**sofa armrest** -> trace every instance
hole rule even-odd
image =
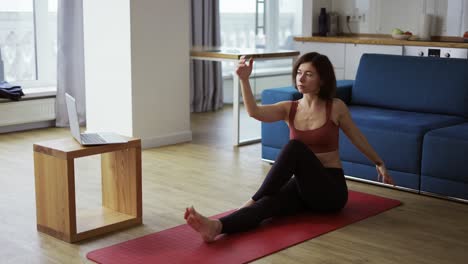
[[[274,161],[283,146],[288,142],[289,138],[289,129],[285,121],[278,121],[276,122],[262,122],[261,125],[262,137],[261,141],[262,147],[262,159],[270,161]],[[294,87],[290,86],[289,87],[275,88],[266,89],[262,91],[261,101],[263,105],[272,104],[282,101],[291,101],[300,99],[303,96]]]
[[[262,91],[261,100],[262,104],[266,105],[267,104],[274,104],[281,101],[288,101],[297,100],[301,98],[302,98],[302,94],[301,94],[292,86],[287,86],[289,87],[274,88],[266,89]]]
[[[337,83],[336,97],[340,99],[346,103],[348,105],[350,104],[351,100],[351,93],[354,82],[354,80],[338,80]]]

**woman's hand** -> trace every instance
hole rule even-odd
[[[384,163],[379,164],[381,165],[376,165],[376,169],[378,174],[378,181],[380,181],[384,183],[393,185],[395,186],[394,182],[391,176],[389,175],[385,166]]]
[[[247,64],[245,57],[246,56],[242,56],[239,61],[238,64],[236,71],[236,73],[242,81],[243,80],[248,80],[250,75],[252,71],[253,65],[253,58],[251,57],[248,62]]]

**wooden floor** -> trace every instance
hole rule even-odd
[[[184,223],[183,214],[185,206],[193,205],[206,215],[213,215],[239,206],[254,193],[270,166],[260,160],[260,145],[256,144],[237,148],[231,147],[231,111],[227,109],[213,113],[192,114],[193,142],[154,149],[144,150],[142,155],[143,169],[143,225],[76,244],[69,244],[37,232],[35,216],[35,198],[32,149],[33,142],[70,136],[68,129],[53,128],[0,135],[0,263],[87,263],[86,252],[162,230]],[[261,259],[257,263],[468,263],[468,205],[459,203],[356,182],[347,181],[350,189],[401,200],[404,205],[332,232]],[[76,161],[76,187],[77,209],[100,206],[100,168],[98,156],[87,157]]]

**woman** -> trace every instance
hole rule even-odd
[[[290,131],[290,141],[285,145],[258,191],[241,208],[227,216],[217,219],[210,219],[200,214],[192,207],[186,209],[184,217],[189,225],[200,234],[207,243],[213,241],[217,235],[246,231],[257,226],[264,220],[271,217],[291,215],[306,211],[327,213],[341,210],[347,202],[348,193],[338,149],[339,127],[361,152],[375,164],[378,176],[384,183],[393,184],[393,180],[388,174],[384,163],[352,120],[348,108],[344,102],[334,97],[336,92],[336,80],[332,64],[326,56],[313,52],[302,55],[293,67],[293,80],[298,91],[303,94],[303,98],[296,101],[284,101],[269,105],[258,106],[251,91],[249,79],[253,66],[252,57],[247,63],[244,57],[240,59],[236,72],[240,80],[245,107],[250,116],[262,122],[272,122],[283,120],[288,124]]]

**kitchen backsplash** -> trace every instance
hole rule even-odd
[[[343,33],[363,33],[390,34],[393,28],[400,28],[405,31],[410,31],[417,35],[421,29],[421,15],[430,14],[430,35],[435,36],[462,36],[465,31],[468,31],[468,0],[330,0],[313,0],[313,14],[312,29],[314,33],[318,31],[318,13],[321,7],[325,7],[328,12],[335,12],[339,14],[340,28]],[[346,17],[349,16],[349,24],[346,24]]]

